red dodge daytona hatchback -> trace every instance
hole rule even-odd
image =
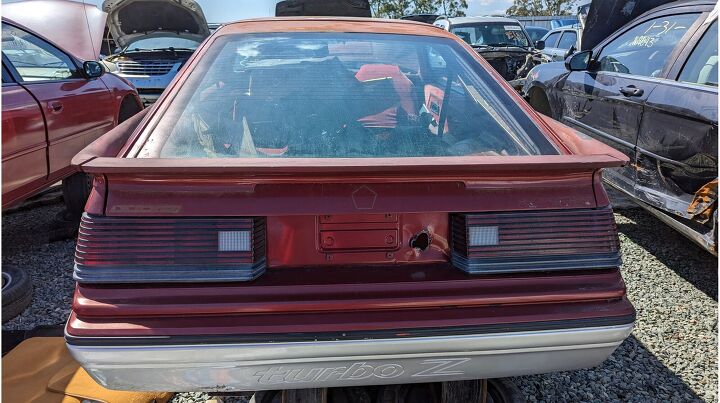
[[[326,18],[246,20],[223,26],[202,44],[157,103],[88,146],[73,161],[94,180],[79,232],[74,272],[78,284],[65,336],[71,352],[100,384],[115,389],[193,391],[243,391],[431,382],[503,377],[597,366],[631,333],[635,316],[619,270],[621,260],[614,217],[601,181],[602,168],[625,165],[625,155],[534,112],[471,47],[452,34],[426,24],[402,21]]]

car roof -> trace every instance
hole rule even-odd
[[[389,19],[339,17],[274,17],[243,20],[223,25],[215,32],[215,36],[238,33],[303,32],[329,32],[374,33],[399,34],[450,38],[456,40],[456,36],[444,30],[429,24],[409,20]]]
[[[658,13],[668,12],[668,11],[672,12],[675,8],[682,8],[681,12],[707,12],[716,9],[717,5],[717,1],[707,0],[681,0],[664,4],[653,8],[645,12],[633,19],[623,26],[632,24],[636,21],[640,20]],[[691,10],[695,8],[698,10]]]
[[[651,9],[644,14],[656,13],[655,12],[667,10],[678,7],[697,6],[701,7],[708,6],[714,7],[717,3],[716,1],[708,0],[679,0],[661,5]]]
[[[520,23],[516,19],[504,17],[482,16],[476,16],[474,17],[456,17],[448,18],[440,17],[440,19],[447,19],[452,24],[480,23],[495,22]]]
[[[578,32],[579,30],[579,28],[573,26],[567,25],[569,26],[563,26],[555,28],[549,31],[548,34],[559,32],[568,31],[573,31]]]

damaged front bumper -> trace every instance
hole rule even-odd
[[[201,342],[172,344],[165,338],[149,338],[124,345],[123,338],[106,338],[101,346],[79,338],[68,337],[68,349],[95,380],[107,388],[128,390],[217,391],[242,391],[412,383],[492,378],[577,369],[598,365],[608,357],[631,332],[634,323],[631,317],[627,323],[609,324],[601,326],[474,334],[320,341],[239,343],[225,342],[206,344]]]

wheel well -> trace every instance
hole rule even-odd
[[[553,118],[552,108],[550,104],[549,100],[547,96],[543,90],[537,87],[533,87],[529,93],[529,102],[532,107],[538,112],[549,117]]]
[[[142,107],[139,105],[137,100],[131,95],[126,95],[123,99],[120,106],[118,116],[118,124],[119,124],[141,111]]]

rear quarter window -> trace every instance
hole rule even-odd
[[[148,128],[149,134],[134,156],[148,158],[338,158],[515,155],[557,154],[556,149],[512,99],[477,63],[467,51],[450,39],[379,34],[311,33],[223,35],[217,38],[175,96],[155,127]]]
[[[636,25],[613,40],[604,47],[599,56],[600,70],[628,74],[651,77],[659,77],[673,50],[688,31],[700,14],[678,14],[651,19]]]
[[[549,34],[545,39],[546,48],[547,47],[552,48],[556,47],[557,42],[560,36],[560,32],[556,32]]]
[[[561,49],[570,49],[570,48],[575,46],[577,41],[577,35],[575,31],[565,31],[562,35],[561,39],[557,47]]]
[[[685,82],[718,87],[718,28],[716,19],[712,24],[695,47],[689,57],[680,75],[679,80]]]

